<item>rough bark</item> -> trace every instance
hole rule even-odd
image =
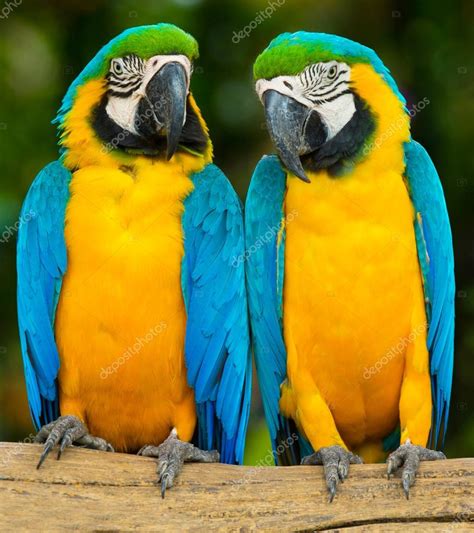
[[[358,465],[351,467],[350,478],[341,486],[333,503],[328,503],[321,467],[242,467],[223,465],[186,465],[176,484],[162,501],[157,485],[154,460],[136,456],[79,449],[67,449],[59,462],[52,453],[40,470],[35,470],[41,447],[33,444],[0,443],[0,531],[25,530],[57,531],[67,529],[92,530],[125,530],[140,529],[148,531],[165,530],[246,530],[259,529],[281,531],[319,530],[378,531],[466,531],[474,529],[474,459],[456,459],[423,464],[409,501],[405,499],[398,477],[387,480],[384,465]]]

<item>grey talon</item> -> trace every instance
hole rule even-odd
[[[57,445],[59,445],[57,456],[58,461],[65,449],[73,444],[90,448],[101,450],[108,450],[113,451],[113,447],[103,439],[89,435],[83,422],[76,417],[71,415],[66,415],[58,418],[57,420],[42,427],[36,436],[34,440],[39,443],[44,443],[44,447],[36,468],[40,468],[51,451]]]
[[[169,476],[168,474],[163,474],[161,477],[161,495],[163,500],[165,497],[166,489],[170,487],[167,486],[168,482]]]
[[[141,448],[137,454],[148,457],[158,458],[156,470],[161,489],[162,498],[164,498],[167,490],[173,486],[175,480],[183,468],[184,463],[189,462],[199,462],[210,463],[219,461],[219,455],[217,451],[204,451],[194,446],[193,444],[179,440],[174,429],[166,440],[158,446],[147,445]]]
[[[442,460],[447,458],[442,452],[431,450],[422,446],[414,445],[408,441],[404,444],[400,445],[398,449],[391,453],[387,459],[387,474],[388,480],[398,469],[402,468],[402,488],[407,499],[409,499],[410,493],[410,488],[414,485],[420,462],[425,461]]]
[[[309,456],[304,457],[301,462],[302,465],[322,465],[324,469],[326,484],[329,494],[329,503],[332,502],[336,494],[339,482],[343,483],[348,476],[350,464],[360,464],[363,462],[361,458],[340,446],[336,445],[335,446],[325,447],[321,448],[316,452]]]

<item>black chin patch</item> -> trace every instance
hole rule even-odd
[[[208,136],[200,122],[197,115],[191,106],[188,98],[186,109],[186,120],[181,133],[179,144],[195,152],[202,153],[206,150],[209,140]]]
[[[131,153],[149,156],[166,158],[167,141],[165,136],[160,134],[152,128],[150,121],[142,120],[139,126],[140,136],[124,129],[113,121],[106,112],[107,96],[104,96],[101,102],[95,109],[92,115],[92,127],[104,144],[103,151],[111,151],[117,149]],[[188,99],[186,107],[186,120],[181,133],[177,152],[189,150],[199,153],[204,153],[208,144],[209,139]],[[137,117],[151,117],[152,111],[146,100],[142,100],[137,109]]]
[[[305,170],[316,171],[323,169],[327,169],[330,175],[337,176],[343,172],[345,165],[358,155],[365,142],[375,129],[375,122],[370,110],[363,100],[356,94],[354,94],[354,103],[356,109],[351,119],[341,130],[337,135],[313,152],[300,157]]]
[[[304,127],[304,136],[305,144],[310,147],[310,151],[312,149],[316,150],[323,145],[325,140],[327,137],[327,129],[320,117],[319,113],[312,111]]]

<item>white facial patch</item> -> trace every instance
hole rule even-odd
[[[263,104],[263,94],[268,90],[273,90],[289,97],[311,109],[318,112],[328,131],[328,140],[336,136],[351,119],[356,110],[354,100],[354,96],[350,89],[350,67],[345,63],[334,61],[312,64],[305,68],[298,76],[279,76],[269,80],[261,79],[256,82],[256,91]]]
[[[136,112],[138,104],[141,98],[141,95],[134,95],[125,98],[116,96],[109,96],[108,102],[106,108],[107,115],[117,124],[122,128],[127,131],[137,134],[134,122],[135,122]]]
[[[134,56],[128,56],[112,60],[108,78],[109,95],[106,110],[109,117],[124,130],[137,134],[135,123],[137,107],[141,99],[146,97],[146,87],[155,74],[161,70],[167,63],[177,63],[183,66],[186,76],[187,94],[189,90],[192,68],[190,60],[185,55],[156,55],[146,61]],[[187,118],[185,114],[183,124]]]

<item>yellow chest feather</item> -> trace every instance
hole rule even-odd
[[[87,422],[90,431],[110,441],[116,448],[132,450],[151,442],[161,443],[172,427],[180,425],[181,438],[190,439],[195,421],[193,394],[187,385],[183,351],[186,319],[181,289],[180,268],[183,255],[183,237],[181,223],[182,201],[194,188],[191,181],[176,165],[157,163],[124,169],[90,166],[74,172],[71,184],[71,198],[67,209],[65,234],[68,252],[68,265],[59,302],[55,327],[61,362],[59,377],[61,412],[79,415]]]
[[[398,404],[404,368],[404,352],[390,360],[390,370],[367,379],[367,371],[404,338],[410,334],[414,298],[419,298],[421,284],[413,226],[414,213],[402,175],[402,167],[374,172],[374,166],[361,164],[349,177],[332,178],[324,171],[311,176],[312,181],[309,185],[289,176],[285,204],[286,213],[294,213],[286,227],[284,305],[284,330],[288,353],[288,376],[293,389],[305,392],[316,385],[332,411],[339,429],[348,443],[383,437],[394,428],[398,419]]]

